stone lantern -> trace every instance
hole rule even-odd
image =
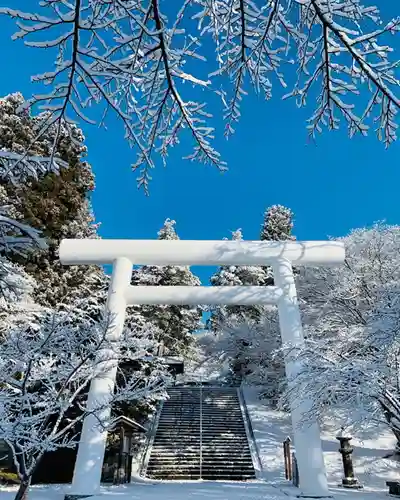
[[[342,480],[342,487],[356,489],[362,488],[354,474],[354,470],[353,466],[352,457],[353,449],[350,443],[352,436],[344,432],[343,426],[336,438],[340,443],[340,447],[338,451],[342,454],[342,459],[344,472],[344,476]]]

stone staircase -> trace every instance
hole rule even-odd
[[[243,481],[256,478],[238,395],[236,388],[226,387],[193,387],[175,386],[168,391],[170,398],[164,403],[159,420],[157,429],[146,470],[146,476],[153,479],[176,480],[232,480]]]

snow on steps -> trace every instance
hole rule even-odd
[[[218,387],[194,387],[176,386],[169,390],[169,399],[163,404],[146,471],[146,476],[155,479],[182,480],[198,479],[209,480],[235,480],[239,481],[255,479],[255,473],[239,399],[236,388]]]

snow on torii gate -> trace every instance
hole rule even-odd
[[[86,264],[113,264],[113,269],[106,309],[113,319],[108,334],[117,340],[123,329],[126,307],[135,304],[169,304],[252,305],[275,304],[278,308],[280,329],[283,343],[300,346],[304,341],[292,265],[332,266],[343,263],[345,256],[344,246],[341,242],[328,241],[292,242],[156,240],[122,240],[69,239],[61,241],[60,260],[63,264],[75,265]],[[159,287],[155,286],[131,286],[132,265],[237,265],[272,266],[275,286],[192,287],[188,286]],[[319,428],[316,421],[301,427],[302,415],[311,408],[312,400],[291,401],[291,411],[293,431],[302,495],[310,497],[324,497],[329,496]],[[106,443],[107,433],[99,428],[97,415],[92,414],[85,417],[78,451],[70,495],[89,496],[98,493]],[[98,377],[92,380],[87,403],[89,410],[96,408],[96,401],[104,401],[114,388],[117,366],[110,366]],[[296,362],[286,359],[286,371],[288,378],[296,375],[300,367]],[[107,418],[111,412],[109,408],[101,411],[101,418]]]

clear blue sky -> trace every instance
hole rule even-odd
[[[168,217],[176,220],[178,233],[182,239],[218,239],[231,236],[229,232],[242,227],[245,239],[257,239],[264,209],[271,204],[285,204],[295,212],[295,233],[298,239],[323,239],[327,237],[344,235],[352,228],[369,225],[378,220],[400,224],[400,156],[400,147],[398,142],[387,151],[372,133],[369,137],[348,139],[345,131],[323,133],[314,144],[308,142],[305,121],[312,110],[298,110],[292,101],[281,102],[278,95],[268,103],[253,96],[246,99],[243,109],[243,117],[236,134],[229,142],[220,137],[215,144],[229,164],[229,171],[222,175],[211,167],[180,160],[189,150],[188,144],[171,155],[167,168],[158,168],[154,172],[149,198],[136,188],[135,174],[129,169],[135,155],[124,142],[122,127],[117,121],[110,121],[107,131],[84,125],[89,153],[89,160],[95,173],[97,186],[92,200],[97,220],[102,222],[100,234],[108,238],[154,238],[164,219]],[[0,16],[0,39],[2,50],[2,76],[0,80],[0,95],[20,90],[28,98],[36,88],[30,82],[30,75],[50,70],[47,57],[34,49],[24,48],[22,44],[10,41],[14,23]],[[208,280],[209,269],[197,270],[204,283]],[[400,54],[400,45],[398,40],[394,42]]]

